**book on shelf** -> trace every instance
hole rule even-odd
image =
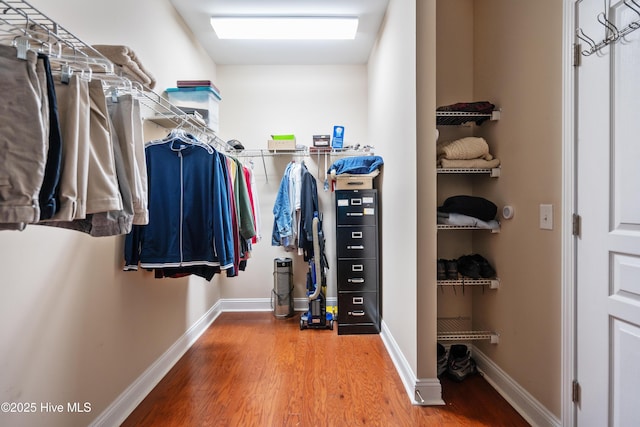
[[[203,86],[210,87],[216,91],[218,93],[220,93],[220,91],[211,80],[177,80],[177,86],[178,88],[187,87],[199,87]]]

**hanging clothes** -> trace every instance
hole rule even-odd
[[[142,226],[134,226],[134,230],[125,239],[125,270],[137,270],[138,266],[148,269],[206,266],[217,267],[223,270],[233,267],[234,261],[233,253],[228,250],[233,247],[229,200],[226,192],[227,182],[218,153],[211,147],[184,133],[172,133],[168,138],[149,142],[145,149],[149,188],[149,224]]]
[[[48,98],[36,71],[37,61],[37,53],[28,50],[26,60],[18,59],[16,48],[2,45],[0,49],[0,71],[3,77],[0,81],[0,89],[3,95],[3,101],[0,105],[0,151],[3,155],[0,159],[0,221],[6,227],[23,230],[27,223],[36,223],[40,218],[39,195],[44,176],[47,150],[45,123],[47,119],[41,108]]]
[[[273,208],[274,220],[272,235],[272,246],[283,246],[286,251],[292,251],[296,250],[308,260],[313,256],[313,245],[312,224],[314,216],[320,216],[319,209],[316,180],[303,162],[290,162],[286,167]]]
[[[255,234],[251,241],[252,244],[257,244],[261,239],[261,219],[259,203],[258,191],[257,191],[255,175],[252,169],[243,165],[243,170],[245,175],[245,179],[248,184],[248,192],[254,220],[254,226]]]
[[[135,179],[135,168],[141,169],[145,158],[136,160],[131,152],[142,146],[140,106],[121,113],[117,124],[114,120],[117,108],[109,108],[103,83],[98,77],[88,80],[80,74],[72,74],[63,84],[62,76],[53,70],[48,55],[30,50],[26,50],[26,59],[19,59],[16,47],[0,45],[0,69],[5,77],[0,84],[6,97],[0,121],[3,131],[0,137],[0,149],[4,154],[0,167],[0,229],[23,230],[27,224],[37,224],[77,230],[95,236],[109,236],[129,233],[134,213],[134,194],[138,203],[138,222],[145,222],[146,183]],[[122,131],[123,122],[129,120],[129,129],[138,126],[140,132]],[[14,94],[19,97],[12,102]]]
[[[274,221],[272,235],[272,246],[282,246],[287,250],[293,250],[295,246],[293,234],[295,228],[292,215],[292,204],[290,196],[290,191],[291,170],[295,163],[291,161],[285,169],[279,187],[276,197],[273,209]]]
[[[147,182],[140,177],[139,168],[146,171],[142,133],[142,121],[139,105],[129,93],[105,97],[103,83],[98,79],[87,82],[73,75],[67,84],[57,84],[61,123],[65,152],[63,159],[64,168],[60,181],[61,210],[49,220],[39,222],[39,224],[81,231],[95,237],[120,235],[129,233],[134,222],[141,224],[147,223],[146,201]]]
[[[301,171],[300,206],[300,218],[298,246],[302,251],[305,261],[309,261],[314,256],[313,237],[313,231],[312,226],[314,217],[319,216],[319,207],[317,189],[317,181],[305,166]],[[321,227],[318,227],[319,235],[319,242],[324,243],[324,238]],[[321,254],[325,252],[322,247],[321,249]]]

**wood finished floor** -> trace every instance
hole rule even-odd
[[[230,313],[222,313],[208,329],[124,422],[122,426],[346,426],[525,426],[530,425],[480,376],[469,377],[459,384],[443,378],[443,395],[446,405],[426,407],[412,405],[401,381],[379,335],[337,335],[337,324],[334,330],[299,330],[299,313],[290,319],[277,319],[270,313]]]

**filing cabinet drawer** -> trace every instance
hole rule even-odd
[[[375,258],[377,255],[377,231],[376,227],[363,227],[356,226],[352,227],[337,227],[337,258]]]
[[[378,267],[376,259],[348,259],[346,260],[338,260],[337,267],[337,291],[377,291],[378,281]]]
[[[376,190],[361,190],[359,191],[336,191],[336,210],[337,214],[336,223],[339,225],[377,225],[377,215]]]
[[[338,296],[338,323],[378,323],[379,319],[378,306],[378,294],[375,292],[341,292]]]

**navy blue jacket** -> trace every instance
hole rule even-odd
[[[202,143],[177,139],[151,141],[145,149],[148,177],[149,223],[145,225],[135,225],[125,240],[125,270],[136,270],[138,265],[145,269],[172,267],[205,266],[219,266],[222,270],[233,266],[233,246],[229,200],[224,172],[217,152],[211,147]]]

